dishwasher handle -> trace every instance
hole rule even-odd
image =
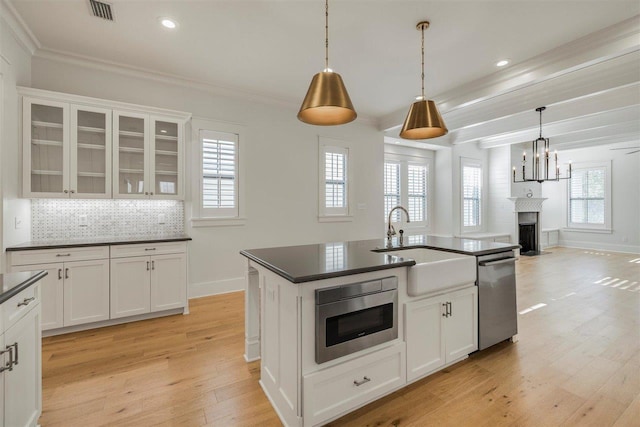
[[[515,261],[516,259],[515,257],[511,257],[509,258],[505,258],[493,261],[489,261],[479,262],[479,266],[483,267],[487,266],[491,266],[509,263]]]

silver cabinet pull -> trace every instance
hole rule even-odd
[[[12,345],[15,349],[15,354],[14,365],[18,365],[19,363],[19,344],[20,343],[16,342]]]
[[[28,298],[24,298],[23,301],[17,304],[17,307],[23,306],[27,306],[28,305],[35,300],[35,297],[32,297]]]
[[[62,191],[66,194],[68,194],[68,190],[67,191],[66,189]]]
[[[444,317],[447,317],[448,313],[447,308],[447,303],[445,302],[446,303],[442,303],[442,305],[444,308],[444,313],[442,313],[443,318]]]
[[[151,269],[154,270],[155,270],[155,261],[151,261]]]
[[[148,260],[146,263],[146,270],[149,271],[150,269],[150,263]]]
[[[452,306],[451,302],[447,302],[448,308],[448,316],[452,316]]]
[[[371,381],[371,379],[366,376],[365,375],[361,381],[354,380],[354,385],[356,386],[360,386]]]
[[[150,195],[154,195],[154,192],[150,192]]]
[[[145,248],[145,251],[154,251],[156,250],[155,246],[154,248]]]
[[[70,193],[73,194],[75,193],[75,190],[70,190]]]
[[[149,193],[147,192],[143,193],[146,195],[149,195]]]
[[[56,257],[67,257],[71,256],[71,253],[68,253],[64,254],[56,254]]]
[[[58,269],[58,280],[62,280],[62,269],[60,269],[62,268]]]
[[[7,346],[5,350],[0,351],[0,356],[3,356],[5,353],[9,353],[9,362],[5,363],[4,366],[0,366],[0,373],[11,369],[13,362],[12,350],[11,346]]]
[[[69,268],[65,268],[65,279],[69,279]]]

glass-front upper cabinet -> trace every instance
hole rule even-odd
[[[180,123],[166,119],[156,118],[152,117],[151,129],[153,130],[152,143],[152,160],[150,164],[152,168],[151,175],[151,195],[155,198],[160,198],[164,199],[180,197],[181,192],[180,190],[182,183],[182,156],[184,151],[181,146],[183,140],[182,135],[182,127]]]
[[[51,197],[58,198],[111,198],[111,114],[109,110],[25,97],[23,102],[24,142],[23,158],[24,162],[24,185],[23,189],[24,197],[41,198]]]
[[[68,197],[69,191],[69,134],[68,129],[69,119],[69,104],[52,101],[24,98],[23,107],[23,131],[24,137],[23,164],[23,191],[25,197]]]
[[[115,112],[113,117],[114,125],[114,198],[145,198],[151,192],[149,184],[149,134],[148,129],[149,119],[148,115],[132,113]]]
[[[88,198],[111,198],[111,110],[89,107],[82,107],[71,105],[71,147],[70,152],[71,158],[70,189],[71,197]]]

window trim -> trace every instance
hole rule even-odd
[[[345,141],[319,136],[318,139],[318,222],[345,222],[353,220],[352,211],[353,213],[353,198],[352,191],[353,173],[350,144]],[[326,196],[325,155],[328,151],[345,155],[345,200],[346,206],[343,208],[330,208],[326,207]]]
[[[605,168],[604,199],[604,224],[571,223],[571,180],[567,180],[566,187],[566,195],[565,199],[567,231],[603,232],[608,233],[612,232],[612,214],[611,193],[612,189],[611,182],[611,160],[595,162],[580,162],[572,164],[572,174],[579,170],[594,169]]]
[[[426,198],[425,221],[411,221],[409,224],[402,220],[406,216],[400,215],[400,222],[391,222],[396,229],[402,225],[405,229],[412,230],[419,229],[428,231],[431,224],[433,199],[433,180],[431,179],[432,165],[432,157],[404,154],[385,152],[384,154],[383,166],[386,163],[395,163],[400,165],[400,173],[399,177],[400,183],[400,205],[408,209],[408,171],[409,165],[423,166],[426,167]],[[385,228],[388,220],[388,213],[384,219]],[[383,206],[384,204],[384,192],[383,194]],[[384,178],[384,170],[383,172],[383,180]]]
[[[191,212],[192,216],[190,222],[193,227],[237,226],[246,224],[245,181],[245,155],[246,147],[245,128],[241,125],[202,118],[193,118],[191,128],[192,136],[191,153],[190,157],[192,161],[191,174],[198,174],[190,177],[192,183]],[[228,210],[217,215],[211,215],[216,208],[203,208],[202,193],[203,182],[202,171],[202,146],[200,136],[202,131],[208,131],[214,133],[227,133],[237,135],[236,156],[236,176],[235,180],[237,209],[236,207],[230,216]]]
[[[481,160],[472,158],[461,157],[460,160],[460,219],[461,233],[477,232],[482,230],[485,216],[484,204],[485,202],[484,168]],[[478,225],[472,226],[465,226],[464,223],[464,167],[476,167],[480,169],[480,187],[479,210],[480,219]]]

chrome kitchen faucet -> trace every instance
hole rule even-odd
[[[398,209],[403,210],[407,217],[407,223],[411,222],[409,214],[407,210],[402,206],[399,205],[392,208],[389,213],[388,217],[387,240],[387,247],[392,247],[392,236],[396,234],[395,228],[393,226],[391,222],[391,218],[394,211]],[[401,234],[400,241],[400,245],[404,244],[402,243],[402,232]]]

